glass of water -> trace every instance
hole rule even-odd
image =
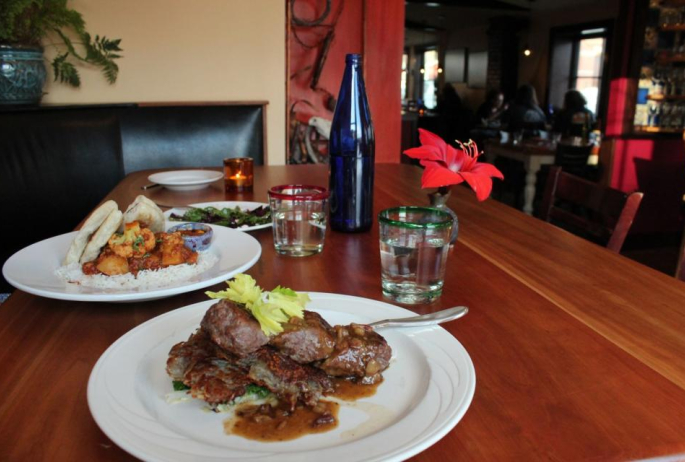
[[[382,289],[385,296],[397,302],[407,304],[427,303],[439,297],[442,292],[447,255],[450,243],[450,236],[453,220],[450,214],[439,209],[424,207],[397,207],[382,211],[379,215]]]
[[[319,186],[301,185],[279,185],[271,188],[268,192],[273,225],[274,246],[276,251],[280,254],[299,257],[320,253],[323,249],[327,221],[329,193],[327,189]]]

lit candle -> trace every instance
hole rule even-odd
[[[230,192],[239,192],[252,191],[253,183],[253,160],[249,158],[229,158],[224,160],[225,182],[226,190]]]
[[[242,171],[240,171],[236,173],[237,174],[229,177],[229,178],[234,185],[237,186],[243,186],[246,180],[246,176],[242,175]]]

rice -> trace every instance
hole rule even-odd
[[[57,268],[55,274],[69,283],[99,289],[132,290],[148,290],[168,286],[179,282],[188,281],[209,269],[217,263],[219,257],[210,251],[199,252],[197,263],[192,265],[184,264],[171,266],[157,270],[143,270],[138,272],[137,277],[130,273],[122,275],[109,276],[100,274],[96,275],[84,275],[79,262]]]

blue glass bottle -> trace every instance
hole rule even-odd
[[[373,212],[374,157],[375,151],[374,132],[362,74],[361,54],[347,54],[346,59],[346,66],[336,106],[331,129],[329,145],[330,183],[330,223],[333,230],[345,232],[359,232],[369,230],[372,224]]]

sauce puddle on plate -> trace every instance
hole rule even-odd
[[[378,387],[382,382],[381,380],[374,384],[366,385],[343,379],[335,379],[334,382],[335,391],[329,395],[345,401],[355,401],[358,399],[369,397],[375,395]]]
[[[224,433],[241,436],[248,439],[266,442],[285,441],[292,440],[310,434],[326,432],[338,427],[338,413],[341,405],[336,402],[321,399],[315,407],[307,407],[299,403],[292,412],[287,403],[279,403],[273,406],[268,404],[251,404],[247,403],[236,406],[233,417],[224,420]],[[371,385],[364,385],[337,378],[334,382],[335,391],[328,395],[344,401],[354,401],[358,399],[373,396],[381,382]]]
[[[226,434],[235,434],[249,439],[261,441],[285,441],[294,439],[308,434],[325,432],[337,427],[338,423],[337,417],[340,405],[332,401],[321,400],[315,407],[310,408],[298,403],[294,411],[291,411],[286,403],[280,404],[273,407],[268,404],[257,405],[251,404],[238,405],[233,417],[224,421],[224,430]]]

